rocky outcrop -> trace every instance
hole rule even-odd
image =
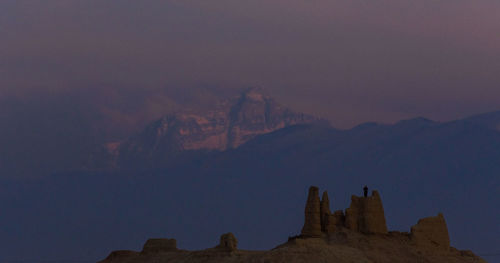
[[[319,237],[322,235],[321,222],[321,212],[320,205],[319,191],[318,187],[312,186],[309,188],[309,192],[305,210],[305,220],[304,225],[300,234],[305,237]]]
[[[346,227],[352,230],[362,232],[360,233],[375,234],[387,234],[388,230],[387,229],[383,206],[379,193],[374,190],[371,196],[365,197],[351,196],[351,203],[350,207],[346,209],[345,218],[345,223]]]
[[[216,248],[218,249],[230,251],[234,251],[237,250],[237,244],[238,242],[233,233],[227,233],[220,236],[220,243]]]
[[[442,250],[449,250],[450,246],[450,241],[447,226],[443,214],[439,212],[438,216],[424,218],[419,220],[417,224],[411,227],[411,231],[410,236],[412,241],[418,246],[428,248],[434,248]]]
[[[143,249],[140,253],[147,254],[158,253],[163,252],[176,251],[177,249],[177,241],[174,239],[163,239],[157,238],[155,239],[150,239],[144,244]]]

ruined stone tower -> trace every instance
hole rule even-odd
[[[448,231],[446,223],[443,214],[439,212],[438,216],[424,218],[419,220],[417,224],[411,227],[411,233],[410,235],[411,239],[417,246],[429,248],[434,248],[442,250],[449,250],[450,246],[450,240]]]
[[[321,231],[323,232],[327,232],[327,230],[329,218],[331,214],[329,200],[327,191],[324,191],[322,196],[320,204],[321,224]]]
[[[343,213],[340,217],[338,213],[332,214],[330,208],[328,193],[325,190],[320,201],[319,196],[319,191],[318,187],[311,186],[309,190],[308,199],[306,204],[305,215],[305,221],[303,229],[302,228],[301,236],[306,237],[320,237],[324,233],[333,233],[336,229],[336,227],[341,223],[343,226],[343,219],[342,221]]]
[[[331,213],[328,194],[325,190],[320,201],[318,187],[311,186],[309,192],[305,210],[305,222],[301,232],[301,237],[319,237],[323,234],[330,234],[344,227],[351,230],[367,234],[384,234],[388,233],[386,223],[382,202],[378,191],[373,191],[371,196],[364,197],[352,196],[350,207],[345,210],[345,216],[342,210]]]
[[[321,226],[321,211],[320,206],[319,191],[318,187],[312,186],[309,188],[309,192],[305,210],[305,222],[301,232],[301,235],[305,237],[318,237],[322,235]]]
[[[345,226],[350,229],[356,231],[369,234],[385,234],[388,232],[382,202],[378,191],[374,190],[371,196],[365,197],[351,196],[351,203],[350,207],[346,209],[345,218]]]
[[[350,207],[344,211],[338,210],[332,213],[330,209],[330,203],[327,191],[324,191],[320,201],[318,187],[310,186],[305,211],[305,222],[300,235],[301,238],[311,238],[326,237],[338,231],[343,231],[347,230],[358,232],[365,234],[388,234],[382,202],[378,191],[374,190],[371,196],[361,197],[352,195]],[[417,224],[411,227],[411,231],[408,236],[412,244],[421,248],[446,251],[450,250],[450,241],[447,226],[443,215],[440,212],[437,216],[420,219]]]

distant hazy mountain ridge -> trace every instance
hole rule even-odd
[[[313,123],[321,120],[315,117],[301,113],[297,113],[282,106],[270,97],[263,94],[257,89],[250,89],[242,93],[240,97],[214,105],[214,109],[206,112],[194,112],[186,111],[169,114],[147,126],[143,131],[118,145],[113,144],[108,148],[114,163],[119,166],[132,163],[136,164],[153,163],[161,162],[180,152],[198,150],[217,150],[221,151],[237,147],[258,135],[269,133],[291,125]]]

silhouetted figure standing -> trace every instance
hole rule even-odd
[[[368,195],[368,187],[365,185],[363,189],[364,191],[364,197],[367,197]]]

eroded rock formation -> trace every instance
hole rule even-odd
[[[450,241],[447,226],[443,214],[439,212],[438,216],[424,218],[419,220],[417,224],[411,227],[411,232],[410,236],[412,241],[418,246],[429,248],[435,248],[445,250],[449,250],[450,246]]]
[[[320,237],[322,233],[321,224],[321,211],[320,206],[319,191],[318,187],[312,186],[309,188],[309,192],[305,210],[305,222],[301,232],[301,235],[305,237]]]

